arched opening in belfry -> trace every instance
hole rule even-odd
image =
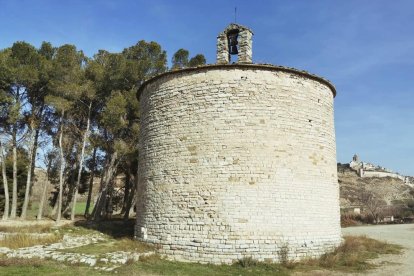
[[[217,64],[243,63],[252,63],[252,31],[246,27],[242,26],[238,24],[230,24],[225,30],[218,35],[217,40]]]
[[[237,29],[236,29],[229,31],[227,34],[228,45],[229,53],[229,62],[237,62],[238,58],[239,50],[239,40],[238,42],[239,34],[239,30]]]

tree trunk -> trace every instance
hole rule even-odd
[[[86,205],[84,216],[87,217],[89,216],[89,210],[91,201],[93,186],[94,176],[95,172],[96,160],[96,155],[97,149],[98,148],[94,147],[92,161],[92,167],[90,176],[89,183],[88,195]]]
[[[39,207],[37,216],[37,220],[41,220],[43,215],[44,201],[45,203],[46,198],[47,188],[50,183],[49,180],[49,175],[52,163],[52,162],[51,158],[48,163],[48,165],[46,173],[46,179],[42,192],[41,198],[39,203]]]
[[[6,172],[6,165],[5,160],[4,153],[1,141],[0,142],[0,154],[2,169],[2,173],[4,189],[5,199],[5,203],[3,216],[2,220],[7,220],[9,216],[9,206],[10,204],[9,199],[8,182]]]
[[[101,197],[103,193],[102,193],[104,189],[104,185],[107,174],[108,169],[110,161],[110,157],[108,153],[105,158],[105,164],[102,171],[100,179],[99,191],[95,201],[94,203],[94,207],[91,214],[90,219],[94,220],[97,215],[98,207],[98,203],[101,202]]]
[[[66,214],[71,210],[71,206],[73,197],[73,193],[76,179],[76,176],[74,172],[78,170],[78,163],[77,163],[80,157],[80,153],[77,149],[76,154],[76,158],[74,159],[74,163],[70,164],[69,168],[75,168],[73,171],[69,169],[67,169],[65,173],[66,175],[70,174],[69,175],[64,183],[64,192],[63,194],[64,198],[62,206],[63,212],[62,210],[62,214]]]
[[[134,183],[131,188],[131,190],[127,199],[126,207],[124,215],[124,220],[128,220],[134,197],[135,197],[136,181],[134,181]],[[137,179],[137,177],[134,178]]]
[[[133,177],[134,179],[130,194],[127,204],[126,211],[124,215],[124,221],[128,220],[131,208],[134,201],[135,195],[135,191],[137,190],[138,184],[138,171],[139,173],[138,167],[138,163],[137,165],[137,169],[135,174],[133,174]],[[136,202],[135,203],[136,205]]]
[[[64,115],[64,111],[62,111],[61,122],[60,121],[61,127],[59,137],[59,146],[61,163],[60,164],[59,185],[58,208],[57,206],[57,215],[56,224],[60,223],[61,217],[62,206],[63,196],[63,176],[65,168],[65,158],[63,152],[63,145],[62,145],[64,124],[63,121]]]
[[[24,218],[22,214],[22,219],[25,219],[27,208],[27,205],[25,208],[24,206],[28,204],[30,200],[30,196],[32,192],[32,190],[34,179],[34,173],[36,161],[36,155],[38,146],[38,142],[40,131],[40,129],[39,124],[33,124],[32,129],[36,129],[34,131],[33,143],[31,149],[31,158],[29,166],[30,172],[28,169],[28,177],[27,175],[28,180],[27,183],[29,183],[29,188],[26,187],[25,200],[23,205],[23,209],[25,213]],[[41,107],[40,107],[38,112],[36,111],[37,109],[32,110],[32,114],[36,114],[37,118],[42,118],[43,115],[44,105],[43,103]],[[30,178],[29,176],[30,173]]]
[[[75,218],[76,203],[77,199],[78,191],[80,184],[82,170],[83,168],[84,154],[87,140],[89,136],[90,120],[90,115],[91,111],[92,103],[90,103],[88,112],[87,125],[86,130],[84,134],[83,141],[79,163],[79,168],[76,185],[75,184],[73,199],[71,214],[71,220],[73,221]]]
[[[125,181],[124,194],[123,201],[122,205],[121,214],[125,214],[126,210],[127,210],[127,203],[128,201],[131,188],[131,177],[130,168],[130,164],[129,164],[125,174]]]
[[[39,207],[37,216],[37,220],[41,220],[43,215],[44,202],[45,202],[47,190],[48,185],[50,184],[48,179],[47,179],[44,184],[41,196],[41,198],[39,203]]]
[[[95,216],[97,209],[97,203],[100,202],[100,197],[101,197],[104,185],[104,179],[106,178],[107,172],[106,168],[107,169],[109,165],[109,161],[107,160],[106,159],[104,169],[102,170],[100,178],[99,190],[98,195],[97,195],[95,200],[94,201],[94,207],[92,211],[91,215],[89,219],[93,219]]]
[[[70,163],[69,166],[65,166],[68,168],[74,168],[73,170],[69,169],[64,173],[69,174],[67,181],[64,182],[64,200],[62,206],[63,212],[62,210],[62,215],[66,215],[71,209],[73,196],[74,188],[75,188],[76,176],[75,171],[78,171],[79,166],[78,162],[80,158],[80,146],[78,150],[78,148],[76,148],[76,156],[73,160],[73,163]],[[68,152],[74,152],[75,150],[75,146],[74,144],[73,148],[74,149]]]
[[[29,161],[30,160],[28,167],[27,173],[27,178],[26,185],[24,203],[23,202],[22,212],[20,218],[22,219],[26,219],[27,209],[28,207],[30,194],[31,186],[32,169],[34,166],[33,158],[34,152],[34,145],[36,134],[36,129],[32,128],[30,138]]]
[[[43,117],[44,105],[43,103],[38,113],[38,117],[40,121],[38,125],[34,128],[36,128],[36,130],[33,147],[33,153],[31,163],[32,161],[32,170],[31,175],[34,176],[35,165],[36,159],[36,155],[38,147],[38,142],[40,133],[40,129],[41,119]],[[34,180],[34,177],[32,177],[31,181],[30,190],[30,194],[32,191],[33,184]]]
[[[97,221],[101,220],[105,215],[106,213],[106,208],[107,196],[109,188],[110,183],[112,182],[116,167],[117,167],[117,156],[117,152],[114,152],[111,157],[110,164],[109,162],[108,168],[106,171],[103,186],[103,188],[97,201],[94,208],[94,215],[93,219]]]
[[[34,173],[36,161],[36,157],[38,146],[38,142],[40,131],[40,130],[38,127],[36,130],[34,142],[33,147],[32,161],[31,159],[32,165],[31,172],[32,178],[31,176],[30,194],[31,194],[33,186],[34,180]]]
[[[58,200],[57,198],[53,206],[52,210],[50,214],[50,217],[54,217],[56,215],[58,207]]]
[[[10,219],[14,219],[16,218],[17,208],[17,161],[17,126],[13,126],[12,137],[12,141],[13,161],[13,180],[12,203]]]

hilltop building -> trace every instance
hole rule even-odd
[[[381,166],[366,162],[360,161],[359,157],[356,153],[353,157],[353,160],[349,163],[349,167],[354,170],[358,172],[359,177],[388,177],[397,178],[404,181],[405,184],[412,186],[414,186],[413,184],[412,177],[408,176],[404,176],[398,173],[396,173],[391,170]]]

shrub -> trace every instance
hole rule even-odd
[[[259,262],[251,257],[249,256],[250,257],[245,257],[241,259],[238,260],[237,264],[244,268],[251,267],[258,265]]]

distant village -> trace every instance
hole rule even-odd
[[[381,166],[366,162],[361,161],[358,155],[354,154],[352,161],[348,164],[350,168],[357,172],[360,177],[381,177],[379,178],[386,177],[397,178],[401,180],[406,184],[414,188],[414,176],[406,176],[396,173],[391,170]]]

